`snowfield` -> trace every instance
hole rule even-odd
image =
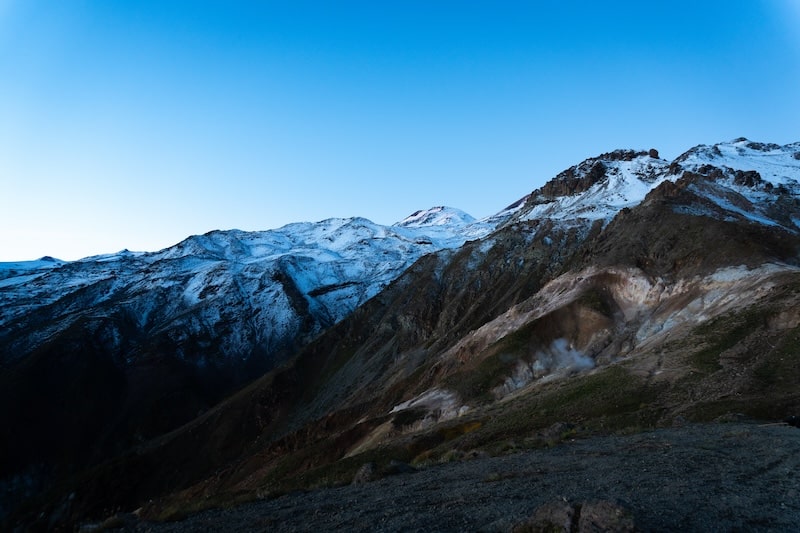
[[[84,317],[129,315],[143,333],[173,331],[178,340],[206,331],[221,336],[223,356],[245,359],[256,345],[270,352],[298,334],[310,313],[313,323],[303,334],[312,335],[337,322],[380,291],[423,255],[462,246],[467,240],[483,237],[495,228],[455,209],[441,207],[419,212],[393,226],[383,226],[362,218],[330,219],[315,223],[296,223],[265,232],[217,231],[191,237],[172,247],[153,253],[118,252],[67,262],[46,258],[30,262],[0,263],[0,342],[6,342],[5,358],[70,327]],[[35,313],[42,327],[27,331]],[[219,323],[232,324],[228,331],[220,331]]]

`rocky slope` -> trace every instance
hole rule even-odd
[[[301,349],[282,365],[178,430],[131,449],[76,481],[74,487],[45,499],[52,523],[100,516],[116,508],[133,509],[152,499],[141,515],[160,518],[211,504],[349,481],[360,466],[371,461],[384,468],[391,460],[424,464],[473,452],[494,453],[510,447],[536,445],[538,433],[558,422],[578,435],[672,424],[675,420],[708,420],[739,411],[760,419],[777,420],[800,412],[800,400],[792,378],[800,373],[800,145],[763,145],[742,139],[710,147],[697,147],[669,163],[651,152],[617,151],[582,162],[482,224],[497,227],[484,237],[422,257],[384,288]],[[415,213],[402,228],[443,218]]]
[[[473,458],[382,476],[376,471],[367,481],[333,489],[298,492],[230,508],[207,511],[180,521],[163,523],[141,522],[133,515],[118,515],[107,524],[126,524],[135,531],[295,531],[482,531],[491,532],[532,531],[535,524],[545,531],[561,531],[572,522],[578,531],[666,531],[792,531],[800,518],[800,478],[790,474],[800,468],[800,432],[796,428],[737,423],[726,423],[663,429],[631,435],[618,435],[567,441],[551,448],[523,451],[491,458]]]

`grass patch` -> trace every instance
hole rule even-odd
[[[792,392],[797,390],[800,373],[800,328],[796,328],[783,337],[775,347],[753,370],[754,384],[754,389],[773,394],[783,392]]]
[[[785,419],[789,415],[797,412],[800,407],[800,392],[791,396],[771,397],[763,397],[758,395],[746,396],[734,399],[726,399],[699,403],[693,406],[685,412],[688,418],[697,422],[707,422],[716,421],[728,415],[741,414],[754,420],[771,421],[777,421]]]
[[[376,470],[380,475],[384,475],[391,470],[391,466],[393,462],[407,463],[411,460],[410,451],[400,446],[391,446],[372,449],[351,457],[347,457],[293,474],[290,470],[296,461],[288,460],[283,463],[278,471],[274,472],[269,481],[259,488],[258,492],[261,496],[273,497],[295,491],[342,486],[351,483],[355,475],[364,464],[371,463],[376,464]]]
[[[655,426],[665,411],[656,403],[660,393],[666,385],[648,385],[619,365],[613,365],[588,375],[574,377],[559,383],[555,383],[505,403],[501,403],[491,407],[485,413],[484,423],[480,428],[461,437],[448,446],[468,450],[483,448],[495,455],[523,448],[537,448],[551,445],[561,437],[568,439],[583,433],[624,431],[628,430],[637,431]],[[569,423],[562,435],[548,438],[538,438],[533,436],[559,422]]]
[[[710,321],[695,328],[692,334],[707,339],[708,345],[689,356],[689,362],[697,371],[704,375],[709,375],[721,369],[720,360],[721,354],[737,345],[765,324],[767,312],[762,309],[749,309],[743,312],[727,314]]]
[[[473,369],[469,369],[449,376],[445,381],[446,388],[453,390],[463,399],[473,401],[480,404],[487,403],[494,399],[490,392],[493,387],[500,385],[505,377],[511,374],[518,359],[507,354],[496,353],[484,359]]]
[[[564,386],[541,398],[537,407],[540,412],[547,413],[548,423],[562,420],[577,421],[588,421],[594,419],[624,417],[637,412],[655,399],[655,392],[621,366],[614,364],[586,377],[570,381]]]
[[[359,454],[325,462],[324,453],[330,455],[328,444],[322,442],[284,457],[279,464],[269,475],[269,481],[259,488],[258,492],[263,495],[274,496],[298,490],[341,486],[351,483],[357,471],[366,463],[374,463],[378,478],[398,473],[398,464],[415,464],[421,462],[419,458],[425,452],[463,435],[476,431],[481,427],[481,422],[473,420],[439,427],[430,432],[418,435],[408,441],[367,450]]]

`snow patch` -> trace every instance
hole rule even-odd
[[[559,221],[579,219],[593,220],[603,220],[607,223],[624,208],[631,208],[639,204],[650,191],[666,180],[673,180],[677,177],[667,175],[668,162],[660,160],[655,160],[646,156],[639,156],[630,161],[602,161],[605,171],[605,177],[593,185],[583,193],[563,196],[535,205],[519,217],[523,220],[549,219]]]
[[[10,334],[24,329],[33,313],[44,313],[37,320],[44,325],[23,340],[29,344],[62,331],[83,317],[109,311],[109,304],[125,308],[140,329],[151,329],[156,335],[179,330],[187,334],[213,335],[219,342],[219,358],[234,358],[258,348],[266,352],[279,351],[288,339],[295,339],[301,328],[310,326],[309,336],[344,318],[394,280],[423,255],[461,247],[468,240],[483,237],[495,229],[490,224],[476,222],[467,214],[448,207],[429,212],[426,226],[421,219],[407,226],[382,226],[360,217],[329,219],[314,223],[302,222],[263,232],[217,231],[190,237],[174,246],[151,254],[125,251],[65,262],[44,258],[38,261],[0,263],[0,341]],[[20,349],[8,353],[27,353]]]
[[[764,216],[760,215],[754,210],[747,210],[735,205],[728,199],[708,191],[699,191],[696,187],[692,186],[692,189],[725,210],[739,215],[748,220],[764,225],[776,227],[782,226],[780,224]]]
[[[797,144],[783,146],[754,143],[746,139],[738,140],[730,142],[717,144],[712,146],[701,145],[690,150],[677,159],[683,169],[695,171],[704,165],[712,165],[716,167],[745,171],[753,170],[759,173],[762,179],[776,186],[782,185],[796,191],[800,178],[800,165],[794,155],[797,150]]]

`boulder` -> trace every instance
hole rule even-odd
[[[530,519],[511,528],[514,533],[553,533],[557,532],[572,533],[599,533],[604,532],[627,533],[636,531],[633,516],[621,503],[601,499],[588,501],[581,503],[570,503],[565,499],[545,503],[538,507]]]

